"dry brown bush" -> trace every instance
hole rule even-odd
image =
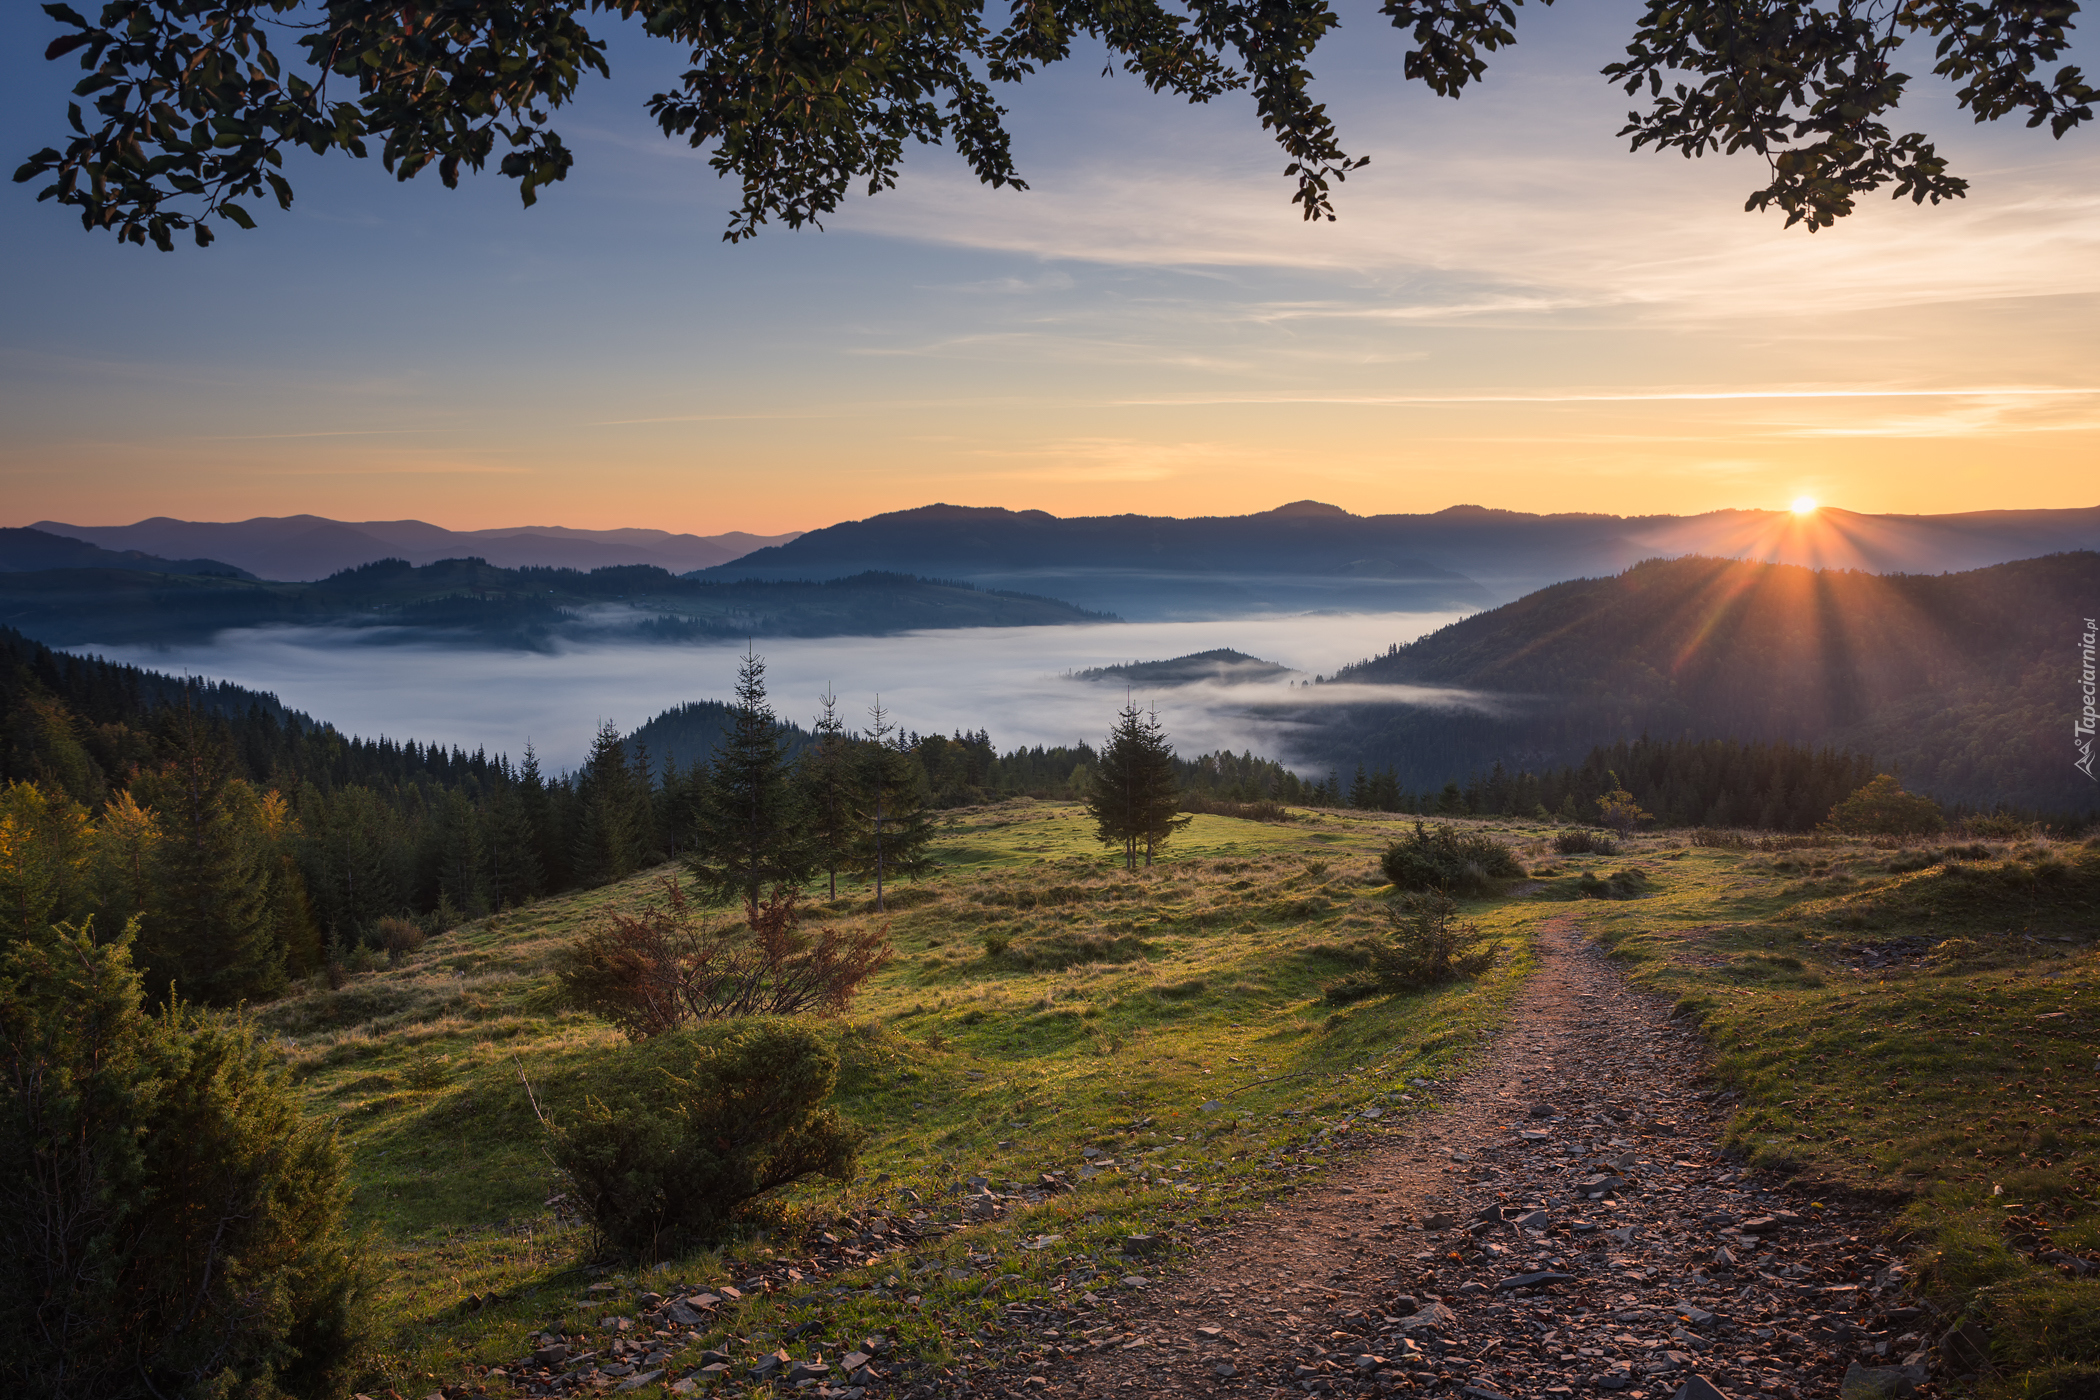
[[[797,929],[798,890],[780,889],[747,905],[745,921],[705,927],[676,880],[659,880],[662,898],[633,915],[618,913],[557,956],[556,974],[569,1001],[619,1026],[631,1039],[645,1039],[687,1023],[750,1016],[843,1011],[864,981],[891,959],[887,928],[840,931],[828,928],[813,937]]]
[[[412,920],[396,917],[384,917],[379,920],[375,932],[378,945],[386,954],[389,967],[398,966],[404,958],[421,949],[425,940],[425,933],[421,926]]]

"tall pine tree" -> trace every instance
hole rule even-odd
[[[602,722],[577,782],[577,822],[571,866],[577,883],[594,886],[608,884],[632,874],[644,864],[649,850],[650,796],[645,779],[638,776],[616,727],[610,721]]]
[[[166,760],[155,772],[141,774],[130,786],[135,799],[155,812],[161,827],[139,952],[147,985],[163,1000],[173,991],[188,999],[218,1006],[274,995],[284,983],[284,950],[275,940],[267,902],[270,872],[261,836],[241,821],[233,771],[233,758],[224,735],[191,705],[169,710],[164,733]]]
[[[1149,710],[1139,729],[1139,741],[1141,746],[1139,811],[1144,862],[1149,869],[1156,854],[1174,834],[1192,821],[1192,817],[1181,812],[1182,795],[1176,774],[1174,750],[1160,721],[1155,707]]]
[[[838,870],[850,867],[864,830],[857,804],[856,771],[853,740],[838,715],[836,697],[827,690],[813,725],[815,744],[803,754],[797,775],[808,814],[808,828],[817,863],[827,876],[827,899],[836,902]]]
[[[1148,867],[1158,849],[1191,818],[1179,813],[1180,795],[1173,764],[1173,751],[1155,712],[1146,713],[1128,696],[1114,728],[1103,745],[1086,790],[1085,801],[1099,841],[1122,852],[1126,870],[1136,870],[1141,856]]]
[[[877,696],[867,741],[860,746],[857,776],[858,812],[861,833],[857,846],[856,867],[875,881],[875,910],[880,913],[885,907],[885,880],[901,877],[916,879],[936,867],[926,851],[934,830],[926,804],[928,794],[924,772],[904,745],[904,736],[890,724]]]
[[[462,791],[456,788],[446,792],[438,806],[438,885],[442,905],[469,919],[479,917],[489,908],[484,882],[486,847],[481,817]]]
[[[740,900],[755,919],[759,902],[768,892],[800,888],[818,867],[801,796],[791,778],[787,747],[766,697],[763,660],[749,651],[741,663],[732,724],[718,740],[708,768],[694,795],[695,818],[687,864],[705,895],[717,900]]]
[[[485,804],[482,816],[486,886],[495,909],[506,909],[526,903],[540,895],[543,887],[543,869],[538,851],[538,839],[521,787],[514,774],[507,773]]]

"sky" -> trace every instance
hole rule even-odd
[[[1616,135],[1628,102],[1596,74],[1623,46],[1637,7],[1610,1],[1521,12],[1519,46],[1456,104],[1401,82],[1402,38],[1358,3],[1312,65],[1348,148],[1372,161],[1338,190],[1339,222],[1309,226],[1296,216],[1281,159],[1243,100],[1192,109],[1081,56],[1006,96],[1027,192],[979,188],[949,150],[911,150],[898,189],[848,203],[822,232],[771,227],[753,243],[719,241],[736,192],[652,127],[642,106],[678,57],[618,31],[613,66],[558,123],[579,166],[527,211],[501,176],[395,184],[375,162],[290,156],[295,208],[174,255],[122,247],[12,184],[0,200],[0,525],[314,513],[349,519],[416,517],[458,529],[528,524],[776,533],[938,501],[1088,514],[1234,515],[1311,497],[1360,513],[1433,511],[1455,504],[1633,514],[1785,505],[1804,495],[1855,510],[1912,513],[2100,504],[2100,152],[2093,133],[1973,125],[1928,81],[1905,109],[1973,183],[1969,199],[1933,208],[1868,199],[1859,215],[1816,234],[1741,209],[1763,166],[1627,152]],[[19,157],[61,138],[70,65],[38,57],[55,28],[29,5],[0,14],[0,122]]]

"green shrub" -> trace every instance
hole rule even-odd
[[[1402,895],[1388,905],[1393,928],[1385,940],[1366,940],[1366,972],[1380,990],[1390,992],[1415,991],[1479,975],[1492,966],[1499,953],[1500,943],[1480,947],[1483,936],[1474,924],[1457,921],[1455,902],[1442,893]],[[1365,994],[1363,977],[1346,979],[1327,990],[1329,1001],[1348,1001]]]
[[[861,1135],[825,1105],[836,1085],[839,1061],[833,1050],[813,1030],[786,1019],[756,1018],[682,1027],[624,1047],[586,1076],[584,1105],[571,1121],[550,1125],[555,1164],[569,1179],[573,1194],[605,1241],[622,1248],[662,1252],[715,1234],[753,1199],[811,1174],[850,1179]]]
[[[332,1133],[305,1116],[276,1059],[243,1021],[176,1004],[153,1018],[142,1013],[143,987],[129,957],[132,931],[98,944],[90,927],[59,926],[14,944],[0,960],[0,1256],[0,1371],[13,1381],[7,1392],[98,1400],[108,1397],[325,1395],[340,1390],[360,1339],[363,1269],[344,1222],[348,1199],[343,1156]]]
[[[1586,829],[1578,828],[1559,833],[1555,836],[1553,844],[1556,852],[1563,855],[1582,854],[1614,855],[1618,853],[1617,841],[1609,833]],[[1699,843],[1695,833],[1694,845]]]
[[[1621,900],[1636,898],[1648,893],[1650,882],[1642,872],[1636,869],[1624,869],[1600,880],[1593,873],[1583,872],[1576,888],[1579,897]]]
[[[1899,836],[1936,834],[1945,828],[1945,820],[1936,801],[1903,790],[1894,776],[1883,773],[1835,805],[1829,814],[1828,827],[1847,834]]]
[[[1328,984],[1323,989],[1323,1000],[1331,1004],[1344,1005],[1380,994],[1388,990],[1381,983],[1377,975],[1365,968]]]
[[[1484,895],[1496,892],[1505,882],[1523,877],[1524,870],[1506,844],[1482,832],[1462,831],[1447,822],[1430,831],[1417,821],[1410,836],[1390,846],[1381,861],[1381,871],[1397,890],[1417,892],[1439,891],[1460,895]]]
[[[1243,802],[1221,799],[1198,793],[1190,792],[1184,794],[1179,806],[1181,812],[1195,814],[1208,814],[1261,822],[1284,823],[1296,820],[1295,815],[1277,801],[1265,799]]]

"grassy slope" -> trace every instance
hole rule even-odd
[[[1585,925],[1628,961],[1638,982],[1677,995],[1685,1012],[1699,1016],[1718,1051],[1717,1072],[1744,1095],[1729,1131],[1731,1144],[1761,1166],[1898,1203],[1920,1278],[1945,1327],[1966,1316],[1993,1328],[1999,1375],[1981,1384],[1986,1393],[2050,1396],[2074,1374],[2100,1377],[2100,1282],[2078,1279],[2060,1255],[2100,1256],[2094,1177],[2100,1170],[2100,917],[2100,849],[2033,842],[1956,848],[1966,859],[1906,870],[1947,845],[1888,852],[1859,843],[1776,854],[1688,848],[1669,862],[1667,898],[1596,907]]]
[[[1338,814],[1282,827],[1198,816],[1169,864],[1133,879],[1105,866],[1074,807],[1021,801],[959,814],[943,842],[944,875],[905,892],[889,918],[898,954],[839,1028],[842,1109],[874,1130],[860,1181],[798,1191],[770,1227],[675,1269],[688,1282],[728,1279],[802,1230],[915,1190],[937,1212],[949,1185],[979,1172],[999,1183],[1077,1167],[1088,1145],[1111,1151],[1123,1166],[1041,1206],[918,1246],[853,1283],[900,1283],[828,1302],[832,1334],[881,1330],[934,1360],[965,1353],[998,1306],[978,1299],[984,1272],[1002,1273],[1021,1298],[1081,1254],[1101,1266],[1119,1238],[1273,1191],[1311,1160],[1274,1150],[1373,1101],[1406,1111],[1405,1080],[1449,1073],[1500,1014],[1531,956],[1524,933],[1540,918],[1573,913],[1647,984],[1701,1017],[1742,1100],[1731,1142],[1764,1166],[1904,1201],[1925,1280],[1944,1310],[1993,1322],[2009,1387],[2100,1346],[2078,1330],[2100,1315],[2100,1285],[2062,1279],[2042,1254],[2100,1252],[2090,1200],[2100,1146],[2093,1060],[2100,1041],[2100,959],[2092,945],[2100,851],[1998,844],[1951,865],[1858,845],[1774,853],[1690,847],[1666,832],[1613,859],[1528,857],[1539,879],[1522,896],[1469,911],[1487,928],[1514,934],[1512,956],[1479,984],[1334,1010],[1319,999],[1348,942],[1380,925],[1376,859],[1395,824]],[[561,1113],[575,1067],[620,1045],[602,1026],[553,1006],[543,972],[549,953],[604,909],[646,898],[648,879],[464,925],[407,962],[266,1009],[318,1111],[339,1117],[354,1154],[359,1206],[391,1261],[380,1298],[386,1344],[373,1379],[400,1388],[518,1355],[526,1333],[570,1307],[586,1280],[583,1233],[558,1220],[521,1069],[550,1113]],[[1569,902],[1584,871],[1646,873],[1646,898]],[[791,1295],[747,1305],[735,1323],[750,1340],[809,1302]],[[858,890],[835,917],[871,919]],[[502,1300],[469,1314],[460,1301],[494,1291]],[[919,1269],[968,1264],[967,1281]],[[1043,1233],[1064,1237],[1053,1251],[1024,1247]]]
[[[1086,1146],[1107,1148],[1124,1162],[1066,1197],[918,1247],[905,1269],[967,1257],[1011,1275],[1019,1296],[1042,1286],[1056,1257],[1105,1250],[1174,1216],[1266,1192],[1309,1166],[1272,1163],[1272,1147],[1377,1101],[1405,1111],[1425,1101],[1403,1081],[1448,1073],[1496,1019],[1531,961],[1521,936],[1494,973],[1434,995],[1329,1007],[1320,992],[1350,966],[1342,948],[1382,923],[1376,855],[1392,837],[1392,822],[1337,815],[1281,826],[1199,815],[1160,868],[1132,877],[1106,865],[1074,806],[1019,801],[957,814],[939,849],[943,875],[900,892],[888,917],[897,953],[840,1026],[842,1110],[874,1131],[857,1183],[821,1183],[793,1194],[782,1218],[718,1255],[679,1262],[682,1280],[737,1279],[739,1265],[846,1209],[899,1205],[906,1188],[937,1209],[950,1185],[979,1173],[1001,1183],[1079,1167]],[[559,1315],[585,1282],[585,1235],[546,1207],[558,1186],[544,1158],[521,1070],[551,1116],[570,1102],[576,1067],[622,1044],[603,1025],[554,1005],[544,971],[552,951],[605,909],[646,899],[654,876],[462,925],[402,964],[274,1003],[259,1018],[281,1041],[315,1109],[338,1120],[352,1151],[358,1210],[383,1249],[382,1348],[369,1383],[402,1389],[519,1355],[528,1332]],[[997,1306],[974,1301],[981,1284],[936,1276],[858,1303],[853,1326],[887,1333],[934,1360],[955,1355],[958,1318]],[[1518,932],[1552,909],[1523,904],[1477,911],[1484,927]],[[745,1308],[737,1324],[748,1333],[798,1305],[792,1296]],[[1058,1251],[1031,1254],[1016,1242],[1045,1232],[1066,1237]],[[865,892],[854,890],[834,918],[870,921]],[[493,1292],[503,1300],[470,1313],[461,1302]]]

